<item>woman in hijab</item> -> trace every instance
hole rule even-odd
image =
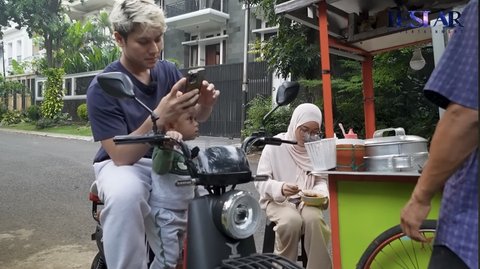
[[[278,138],[297,141],[297,145],[285,144],[278,146],[267,145],[262,152],[258,166],[257,175],[269,175],[268,181],[254,182],[260,196],[260,203],[270,221],[275,222],[275,253],[285,257],[293,261],[297,261],[298,251],[298,246],[302,233],[305,235],[304,245],[308,260],[307,269],[325,269],[332,268],[331,261],[327,248],[330,237],[330,229],[324,220],[322,210],[327,208],[328,202],[322,207],[304,206],[299,197],[299,191],[315,192],[320,196],[328,197],[327,176],[316,176],[311,174],[312,165],[305,148],[304,144],[310,137],[319,135],[322,119],[322,113],[316,105],[306,103],[298,106],[293,112],[287,132],[276,135]]]

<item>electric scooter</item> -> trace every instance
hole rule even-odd
[[[147,143],[153,146],[159,146],[168,141],[172,141],[178,145],[186,159],[185,163],[191,176],[190,180],[181,180],[176,182],[176,186],[189,185],[201,185],[208,191],[207,195],[196,197],[189,203],[188,214],[187,234],[184,246],[184,269],[246,268],[301,268],[293,262],[274,254],[261,254],[257,253],[253,236],[261,222],[261,210],[258,202],[249,192],[235,189],[236,185],[250,182],[256,180],[266,180],[266,176],[259,176],[253,177],[245,154],[252,145],[258,146],[267,144],[278,145],[285,143],[295,144],[296,142],[266,136],[262,130],[245,139],[240,148],[232,146],[220,146],[210,147],[203,150],[196,148],[190,150],[185,143],[176,141],[158,131],[155,122],[158,118],[153,111],[135,97],[133,84],[127,76],[120,72],[102,73],[96,78],[104,91],[113,97],[134,99],[150,112],[153,125],[153,134],[138,136],[127,135],[114,137],[114,142],[118,144]],[[295,99],[300,87],[297,82],[286,82],[278,89],[276,101],[278,105],[264,117],[264,121],[279,107],[288,104]],[[104,262],[103,249],[101,242],[101,226],[97,224],[97,229],[95,235],[99,249],[96,259]],[[98,215],[96,208],[91,208],[98,222]],[[92,268],[106,268],[106,266],[96,267],[92,263]]]

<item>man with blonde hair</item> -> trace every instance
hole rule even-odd
[[[128,100],[119,100],[104,93],[95,78],[91,83],[87,92],[87,102],[89,118],[94,139],[101,142],[101,146],[94,159],[94,168],[99,195],[105,205],[100,217],[103,229],[103,243],[106,262],[109,269],[135,269],[147,267],[145,237],[145,219],[151,210],[148,203],[151,187],[152,148],[145,144],[115,145],[112,138],[117,135],[144,135],[153,129],[149,113],[136,102]],[[120,59],[107,66],[103,72],[121,72],[129,76],[135,86],[135,96],[152,109],[159,117],[156,123],[159,130],[164,130],[165,123],[170,121],[194,107],[197,120],[203,121],[208,118],[219,94],[213,85],[204,80],[201,87],[183,94],[181,90],[185,87],[186,81],[173,63],[159,59],[163,46],[163,39],[166,28],[165,18],[162,10],[151,0],[120,0],[115,2],[110,17],[114,32],[114,37],[122,52]]]

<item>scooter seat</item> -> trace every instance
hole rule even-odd
[[[95,182],[91,185],[90,189],[89,198],[89,200],[95,203],[103,203],[98,195],[98,188],[96,182]]]

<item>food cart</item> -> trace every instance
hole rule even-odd
[[[445,48],[447,37],[440,22],[445,23],[445,14],[454,15],[459,13],[451,13],[453,8],[466,4],[466,0],[448,1],[435,1],[413,0],[409,1],[395,0],[388,1],[382,0],[369,1],[357,0],[292,0],[275,5],[275,12],[319,31],[322,81],[324,103],[323,107],[326,138],[334,137],[330,68],[330,53],[361,61],[362,69],[366,138],[372,138],[375,131],[375,110],[373,84],[373,55],[405,47],[433,43],[435,63]],[[417,171],[400,172],[392,171],[313,171],[314,174],[329,173],[330,209],[330,218],[332,233],[332,247],[333,265],[335,269],[356,267],[357,263],[369,244],[379,235],[391,227],[399,224],[400,211],[409,198],[419,176]],[[440,195],[433,200],[429,218],[436,219],[439,211]],[[430,26],[433,21],[434,26]]]

